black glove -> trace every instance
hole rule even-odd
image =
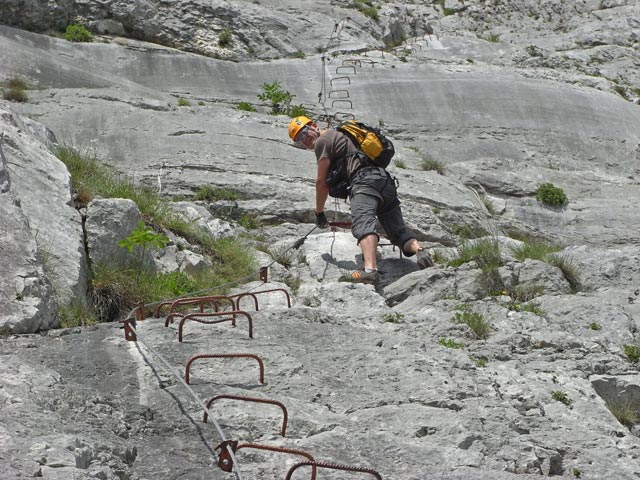
[[[317,213],[316,211],[316,218],[315,222],[316,226],[323,229],[328,227],[329,223],[324,213],[324,212]]]

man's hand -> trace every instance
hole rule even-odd
[[[324,212],[317,213],[316,211],[316,218],[315,223],[318,227],[323,229],[328,227],[329,223],[324,213]]]

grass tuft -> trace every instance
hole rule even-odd
[[[454,315],[452,319],[454,322],[459,323],[466,324],[478,339],[487,339],[491,331],[491,327],[489,323],[482,314],[472,311],[468,305],[464,304],[457,307],[457,311]]]

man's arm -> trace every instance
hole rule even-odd
[[[327,175],[330,165],[330,160],[327,156],[322,158],[317,161],[317,175],[315,184],[316,188],[316,213],[322,213],[329,193],[329,188],[326,182]]]

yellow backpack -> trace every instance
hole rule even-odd
[[[379,129],[354,120],[346,120],[336,127],[337,130],[347,135],[353,142],[369,159],[374,165],[386,168],[389,164],[395,152],[393,144]]]

